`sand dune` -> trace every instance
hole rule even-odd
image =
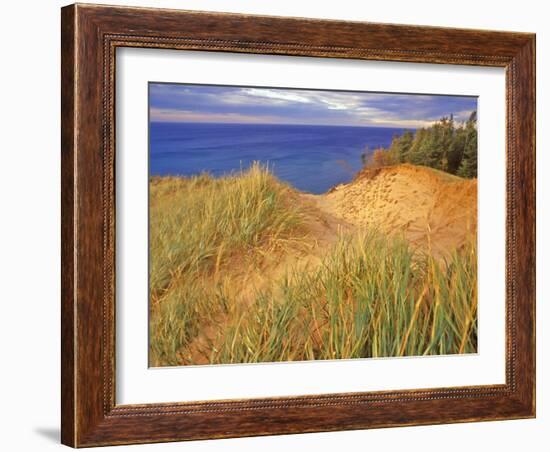
[[[194,179],[165,178],[152,181],[152,212],[163,213],[155,219],[161,225],[152,230],[157,244],[153,252],[173,260],[174,243],[186,244],[181,262],[191,262],[198,270],[185,273],[169,268],[168,284],[160,288],[157,303],[152,303],[155,362],[163,365],[204,364],[244,359],[227,348],[227,344],[245,344],[248,351],[271,346],[263,339],[277,337],[288,346],[287,335],[298,337],[293,345],[301,352],[280,355],[286,360],[309,359],[314,355],[300,355],[306,345],[320,351],[326,337],[332,337],[325,328],[330,322],[318,323],[318,319],[333,312],[327,307],[332,297],[317,296],[324,290],[343,290],[342,284],[353,283],[318,270],[341,270],[342,240],[363,237],[361,229],[376,228],[388,235],[403,234],[413,247],[439,259],[466,243],[476,231],[477,181],[463,179],[429,168],[410,165],[400,165],[376,169],[365,169],[358,173],[352,182],[338,186],[323,195],[306,194],[282,183],[258,166],[239,177],[215,179],[205,175]],[[268,227],[291,210],[295,211],[296,224],[287,223],[288,231],[275,241],[266,236],[252,245],[244,240],[234,245],[231,239],[240,232],[242,222],[224,223],[224,229],[218,228],[217,215],[232,215],[234,209],[251,224],[265,225],[248,212],[267,215],[260,207],[273,200],[274,189],[277,195],[278,211],[267,211]],[[308,318],[313,322],[302,325],[316,325],[308,334],[288,333],[290,326],[278,327],[280,319],[285,319],[298,298],[304,305],[291,316]],[[437,279],[448,290],[468,288],[475,291],[475,271],[469,273],[463,269],[458,276],[467,282],[458,286],[444,278]],[[201,249],[203,237],[216,239],[221,236],[225,239],[207,252]],[[367,261],[385,248],[376,248],[375,242],[369,242],[362,254]],[[199,234],[181,236],[181,232],[192,227],[201,218]],[[375,297],[388,297],[381,290],[386,286],[370,283]],[[431,288],[435,283],[432,274],[417,272]],[[276,323],[268,323],[268,313],[282,315]],[[465,320],[466,330],[460,338],[471,336],[470,320]],[[265,229],[271,234],[278,233],[285,224]],[[302,285],[317,289],[309,299]],[[469,269],[476,266],[463,256],[460,261]],[[347,328],[352,331],[356,316],[352,316]],[[420,289],[408,281],[411,292]],[[383,272],[378,277],[392,284]],[[296,298],[286,297],[291,287]],[[345,248],[350,254],[358,244]],[[234,227],[230,237],[226,232],[228,227]],[[189,318],[199,326],[193,330]],[[304,279],[308,275],[319,275],[311,280]],[[323,289],[323,284],[330,284],[331,289]],[[462,338],[455,348],[461,350]],[[166,217],[165,212],[169,212],[176,217]],[[184,325],[178,328],[173,319]],[[331,253],[339,258],[329,260]],[[475,302],[464,314],[475,308]],[[419,261],[427,257],[417,254]],[[345,294],[352,293],[349,285]],[[427,300],[436,297],[435,291]],[[258,190],[266,186],[272,190]]]
[[[358,173],[352,182],[335,187],[327,193],[319,195],[303,193],[289,187],[285,197],[290,205],[298,205],[302,215],[304,235],[298,247],[290,247],[283,252],[265,256],[260,267],[245,266],[240,273],[234,266],[231,283],[239,295],[234,300],[252,310],[258,292],[270,289],[292,269],[305,273],[314,271],[321,265],[323,257],[331,250],[341,234],[352,235],[361,228],[376,228],[388,234],[403,234],[414,248],[438,258],[445,258],[449,253],[465,244],[476,233],[477,205],[477,180],[464,179],[426,167],[405,164],[396,166],[374,169],[365,169]],[[209,350],[216,341],[217,334],[226,328],[227,319],[220,317],[214,325],[207,325],[190,345],[187,352],[194,363],[206,364]]]
[[[397,166],[362,170],[352,182],[335,187],[330,192],[320,195],[303,195],[304,202],[312,203],[326,216],[325,221],[331,223],[338,221],[353,227],[375,227],[389,234],[402,233],[414,245],[440,256],[461,245],[476,231],[477,217],[477,180],[468,180],[426,167],[404,164]]]

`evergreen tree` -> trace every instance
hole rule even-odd
[[[390,149],[395,155],[399,162],[403,163],[407,161],[409,152],[413,143],[414,135],[412,131],[404,131],[403,135],[394,137],[391,144]]]
[[[455,129],[455,134],[452,142],[449,149],[447,163],[447,167],[446,171],[452,174],[456,174],[461,164],[465,147],[466,137],[465,129],[462,127]]]
[[[474,111],[467,122],[465,128],[465,139],[463,156],[457,174],[462,177],[469,178],[477,178],[477,154],[478,150],[477,131],[477,113]]]
[[[426,151],[429,146],[427,129],[419,129],[415,134],[409,153],[408,158],[406,161],[407,162],[419,165],[427,165]]]
[[[379,167],[382,163],[386,165],[400,163],[409,163],[431,167],[467,178],[477,178],[477,114],[474,110],[465,125],[456,125],[453,115],[442,118],[430,127],[419,129],[415,132],[407,131],[400,136],[394,136],[389,148],[377,150],[376,163]],[[364,164],[367,160],[367,153],[361,155]],[[370,159],[368,164],[375,164],[374,160]]]

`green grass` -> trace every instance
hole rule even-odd
[[[290,189],[271,175],[267,169],[255,164],[248,170],[226,177],[214,178],[206,174],[190,178],[154,178],[150,184],[150,364],[156,366],[192,364],[200,354],[203,362],[234,363],[471,353],[477,351],[477,259],[474,240],[467,246],[454,252],[444,261],[414,251],[405,240],[366,230],[340,236],[323,257],[321,264],[305,271],[303,265],[286,268],[286,273],[274,277],[270,284],[255,290],[243,286],[242,272],[269,273],[271,263],[287,253],[296,253],[307,239],[304,229],[304,216]],[[202,337],[203,349],[199,351],[195,342]],[[243,304],[243,293],[246,289],[248,301]]]
[[[289,198],[289,189],[274,178],[266,168],[255,163],[249,170],[221,178],[214,178],[206,174],[189,178],[153,178],[150,184],[150,224],[151,364],[175,364],[180,361],[176,353],[196,336],[200,323],[207,319],[212,319],[219,307],[223,308],[223,297],[220,293],[222,275],[228,271],[228,263],[248,265],[253,261],[261,261],[263,254],[271,254],[291,245],[300,239],[300,214],[292,205]]]
[[[150,196],[150,221],[151,291],[157,298],[167,289],[172,281],[187,273],[218,270],[222,262],[236,252],[261,250],[267,253],[293,239],[290,232],[295,230],[300,223],[300,214],[285,199],[286,187],[274,179],[267,169],[255,164],[247,171],[224,178],[213,178],[207,174],[190,178],[173,178],[152,180]]]
[[[387,238],[373,231],[366,231],[352,237],[343,237],[325,259],[321,267],[312,273],[292,272],[281,282],[277,290],[257,294],[256,309],[242,312],[220,341],[222,348],[211,355],[211,363],[232,363],[324,359],[336,359],[466,353],[476,352],[477,346],[477,300],[476,253],[473,245],[454,253],[447,262],[438,262],[428,255],[416,256],[404,240]]]

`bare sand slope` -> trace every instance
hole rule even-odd
[[[425,167],[404,164],[397,166],[362,170],[351,183],[339,185],[324,195],[303,195],[307,201],[314,202],[318,209],[330,216],[357,227],[374,227],[389,234],[402,233],[414,245],[430,251],[435,255],[440,256],[462,245],[476,231],[477,217],[477,180],[467,180]]]

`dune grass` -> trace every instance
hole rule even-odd
[[[227,272],[230,264],[250,265],[255,260],[261,260],[262,255],[273,253],[300,240],[300,213],[292,206],[288,188],[273,177],[267,168],[254,164],[249,170],[221,178],[214,178],[207,174],[189,178],[170,177],[152,179],[150,183],[150,287],[151,309],[150,335],[151,363],[177,364],[177,351],[186,345],[196,334],[202,321],[213,318],[221,296],[218,287],[219,276]]]
[[[257,294],[256,309],[242,312],[220,339],[221,349],[212,353],[211,363],[226,363],[405,356],[466,353],[476,352],[477,346],[477,288],[475,247],[471,245],[462,250],[454,252],[447,262],[440,262],[428,255],[416,256],[405,241],[397,238],[389,239],[373,231],[365,231],[351,237],[343,237],[328,254],[317,271],[311,272],[291,271],[275,290]]]
[[[248,171],[221,178],[205,175],[189,178],[161,178],[150,181],[150,278],[151,296],[150,319],[150,364],[154,366],[193,364],[193,341],[210,328],[204,359],[211,363],[237,363],[469,353],[477,351],[477,260],[474,240],[467,246],[455,251],[445,260],[437,260],[428,253],[415,252],[403,238],[386,236],[373,230],[363,230],[340,236],[318,266],[304,270],[303,266],[289,267],[283,275],[275,277],[270,285],[251,293],[252,302],[243,303],[235,271],[270,271],[261,265],[265,257],[292,251],[303,238],[303,217],[288,188],[272,176],[266,168],[254,164]]]
[[[224,178],[214,178],[206,174],[190,178],[161,178],[152,181],[150,192],[150,279],[151,290],[154,297],[160,296],[169,287],[170,282],[187,273],[219,270],[221,263],[237,251],[258,251],[269,252],[293,239],[291,233],[300,224],[300,214],[285,198],[287,189],[271,175],[267,169],[255,164],[247,171]]]

